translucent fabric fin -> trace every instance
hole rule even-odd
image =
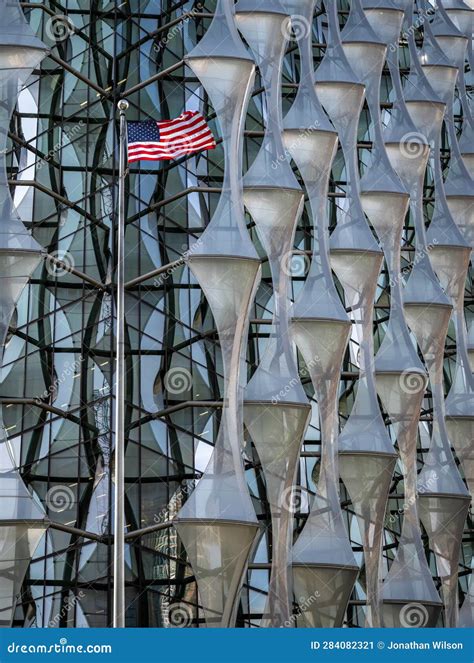
[[[48,526],[45,513],[43,509],[27,489],[13,460],[9,442],[4,433],[3,419],[0,414],[0,496],[2,504],[2,515],[0,519],[0,627],[10,627],[13,618],[15,606],[19,596],[24,578],[34,553]]]
[[[283,4],[278,2],[247,2],[240,0],[236,6],[238,26],[250,47],[259,68],[265,90],[265,133],[259,152],[244,177],[244,202],[255,224],[260,241],[268,257],[273,287],[273,316],[270,336],[260,362],[245,389],[244,420],[260,459],[266,484],[266,492],[272,518],[271,547],[271,570],[268,596],[261,625],[278,627],[291,625],[292,602],[290,573],[293,521],[290,495],[293,488],[300,449],[309,420],[310,408],[298,374],[294,347],[289,331],[289,289],[291,285],[290,265],[296,225],[303,208],[303,194],[286,157],[281,133],[282,123],[281,88],[282,61],[290,31],[290,19]]]
[[[21,88],[34,69],[47,54],[47,48],[33,33],[17,0],[7,0],[2,3],[2,22],[0,26],[0,289],[0,359],[2,358],[9,322],[22,291],[41,258],[41,248],[24,226],[14,206],[8,182],[6,164],[7,143],[10,120]],[[0,523],[0,626],[10,627],[25,575],[36,548],[47,527],[46,514],[27,489],[13,459],[2,417],[0,413],[0,496],[3,508]]]
[[[329,237],[326,203],[329,176],[337,142],[336,136],[323,125],[322,130],[312,129],[310,116],[302,138],[296,141],[291,123],[298,101],[298,96],[285,121],[285,143],[302,176],[308,194],[313,224],[313,251],[307,278],[292,308],[292,332],[297,346],[305,362],[314,387],[320,417],[321,435],[321,470],[316,494],[306,522],[295,544],[293,552],[293,578],[295,598],[301,612],[297,626],[336,626],[341,625],[358,570],[351,548],[339,503],[337,449],[338,423],[337,411],[338,395],[338,376],[349,335],[350,323],[342,305],[332,277],[329,252]],[[316,92],[338,131],[349,121],[350,110],[345,117],[333,115],[328,108],[332,103],[330,94],[347,88],[336,78],[330,78],[335,71],[355,85],[357,117],[363,97],[363,87],[356,81],[341,47],[338,48],[339,62],[334,66],[328,51],[316,73]],[[339,39],[337,29],[334,20],[331,26],[335,39]],[[320,103],[314,103],[314,116],[318,117]],[[350,141],[355,120],[351,120],[348,132]],[[309,48],[305,53],[310,67]]]
[[[40,262],[42,249],[38,243],[25,228],[14,206],[7,177],[6,162],[7,145],[10,120],[22,86],[33,70],[47,54],[47,48],[34,34],[29,25],[17,0],[6,0],[3,4],[3,20],[0,29],[0,258],[0,284],[1,288],[0,303],[0,357],[2,352],[10,319],[20,295],[35,268]]]
[[[253,81],[255,68],[246,51],[235,26],[233,3],[227,0],[219,0],[214,18],[205,36],[186,60],[206,89],[216,112],[224,143],[225,171],[221,197],[215,212],[203,235],[190,250],[189,266],[200,285],[214,317],[221,348],[224,379],[223,405],[220,426],[212,456],[198,484],[175,518],[174,525],[183,543],[196,580],[201,603],[208,626],[228,627],[234,624],[244,571],[258,532],[258,523],[245,479],[242,455],[243,424],[241,379],[240,374],[244,344],[248,330],[249,311],[260,277],[260,262],[246,229],[244,216],[241,181],[243,122]]]

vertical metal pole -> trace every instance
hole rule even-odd
[[[124,511],[125,499],[124,464],[125,434],[125,354],[124,350],[125,336],[124,309],[124,247],[125,225],[125,181],[127,165],[127,129],[125,113],[129,106],[128,102],[122,99],[118,103],[119,114],[119,193],[117,237],[116,298],[116,354],[115,377],[115,477],[114,514],[114,535],[113,624],[114,628],[125,628],[125,515]]]

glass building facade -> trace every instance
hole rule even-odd
[[[466,46],[473,14],[467,2],[329,1],[234,2],[160,0],[31,2],[0,0],[15,29],[0,28],[1,124],[7,177],[1,180],[0,276],[4,333],[0,372],[0,495],[6,511],[0,517],[0,625],[20,627],[107,627],[113,623],[114,378],[114,314],[118,177],[117,101],[129,100],[128,120],[171,119],[190,109],[203,113],[218,142],[216,149],[171,161],[131,163],[126,183],[126,598],[128,627],[373,625],[380,607],[384,625],[472,626],[472,533],[469,507],[474,478],[473,292],[469,248],[472,243],[472,45]],[[246,205],[241,224],[251,248],[231,253],[203,232],[221,211],[231,168],[237,176],[241,157],[243,173],[251,173],[231,206]],[[198,488],[210,477],[234,477],[227,458],[239,463],[239,493],[228,490],[230,516],[201,515]],[[224,320],[246,315],[235,388],[227,392],[233,329]],[[218,271],[224,256],[258,262],[261,277]],[[242,418],[238,452],[225,446],[233,397]],[[358,102],[341,101],[346,117],[332,107],[342,84],[366,93]],[[376,257],[361,269],[371,276],[372,290],[355,268],[357,251]],[[211,292],[217,282],[235,308],[219,309]],[[323,299],[328,302],[304,316],[293,302]],[[244,100],[244,66],[233,72],[231,59],[256,71]],[[227,100],[242,116],[225,120],[226,104],[217,92],[234,87]],[[388,194],[406,196],[404,213],[391,220],[395,206]],[[231,37],[210,47],[211,25]],[[400,167],[390,149],[396,142],[409,157]],[[309,65],[316,73],[307,90],[308,107],[301,103]],[[277,189],[296,192],[295,202],[271,197]],[[380,186],[374,172],[391,178],[396,170],[396,186]],[[294,231],[278,234],[278,221],[287,214]],[[411,174],[412,150],[420,157],[422,171]],[[362,70],[377,45],[380,63]],[[416,586],[414,595],[397,585],[397,576]],[[400,338],[408,338],[410,362],[398,347]],[[18,66],[28,49],[42,55]],[[289,327],[291,343],[280,342],[279,332]],[[217,68],[234,86],[216,82]],[[241,133],[241,146],[232,145],[231,131]],[[394,34],[379,34],[392,18]],[[31,76],[11,78],[23,66]],[[323,550],[325,539],[340,561]],[[419,317],[420,306],[437,315]],[[207,57],[215,68],[198,69]],[[456,72],[447,83],[440,70]],[[15,215],[23,229],[7,225]],[[274,212],[275,226],[264,223]]]

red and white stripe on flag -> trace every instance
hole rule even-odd
[[[216,148],[216,141],[204,118],[198,111],[185,111],[176,119],[160,121],[128,122],[128,162],[132,163],[141,160],[171,160],[185,155]]]

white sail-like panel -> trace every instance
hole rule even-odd
[[[35,36],[26,20],[17,0],[6,0],[2,5],[2,23],[0,27],[0,211],[0,255],[1,259],[0,278],[0,347],[4,344],[9,322],[16,303],[31,274],[40,262],[42,250],[40,246],[23,225],[15,209],[7,180],[6,161],[7,143],[10,120],[21,88],[34,69],[47,54],[47,47]]]
[[[294,483],[299,453],[308,422],[310,408],[298,375],[293,344],[289,332],[289,289],[291,282],[289,268],[296,224],[302,212],[303,194],[286,158],[281,133],[282,122],[281,89],[282,61],[289,33],[290,20],[283,3],[261,1],[256,3],[240,0],[236,6],[238,26],[250,47],[258,65],[265,91],[265,132],[260,150],[244,177],[244,202],[255,224],[260,241],[268,257],[273,287],[273,316],[271,334],[260,363],[245,389],[244,419],[262,464],[272,522],[271,544],[272,562],[267,603],[261,624],[278,627],[291,624],[292,601],[289,568],[292,543],[293,519],[290,494]]]
[[[6,0],[2,5],[2,22],[0,28],[0,285],[0,360],[3,356],[4,346],[11,316],[23,289],[41,259],[42,248],[25,228],[14,206],[7,177],[6,162],[7,143],[10,120],[21,88],[34,69],[47,54],[47,48],[34,34],[25,18],[17,0]],[[22,583],[34,552],[47,527],[44,511],[36,503],[24,484],[12,458],[1,419],[0,460],[0,495],[3,507],[0,523],[0,626],[10,626]]]
[[[190,250],[190,268],[200,284],[214,317],[221,347],[224,376],[224,388],[221,424],[212,457],[197,486],[174,520],[174,524],[183,543],[196,578],[203,609],[208,626],[233,626],[244,570],[259,527],[245,480],[242,455],[242,393],[240,382],[243,346],[248,327],[249,308],[260,277],[260,263],[245,227],[241,182],[243,118],[248,102],[255,69],[240,39],[235,24],[233,4],[227,0],[219,0],[213,20],[204,38],[186,58],[187,63],[201,81],[214,107],[222,133],[225,159],[222,193],[214,215],[202,236]]]
[[[3,433],[4,429],[3,422],[0,415],[0,497],[2,505],[2,513],[0,519],[0,627],[10,627],[16,603],[19,597],[22,584],[33,554],[46,530],[48,525],[45,512],[35,500],[26,487],[17,468],[13,459],[9,443]]]
[[[328,4],[327,8],[330,19],[330,40],[324,57],[315,75],[315,91],[306,88],[304,96],[300,86],[299,94],[285,119],[285,143],[301,174],[308,193],[314,230],[312,259],[307,279],[292,309],[292,329],[297,346],[307,366],[315,391],[320,420],[321,438],[321,468],[315,496],[306,522],[295,544],[293,555],[293,572],[295,596],[303,615],[297,624],[303,626],[340,626],[358,573],[358,568],[351,549],[339,502],[339,475],[337,458],[338,438],[338,395],[339,375],[350,332],[350,322],[337,293],[331,271],[326,200],[330,171],[337,144],[337,138],[322,112],[320,100],[338,132],[345,153],[351,161],[350,172],[354,173],[353,145],[364,89],[350,68],[341,46],[335,8]],[[312,83],[310,51],[307,47],[303,54],[306,77],[303,84]],[[303,121],[298,105],[304,97],[312,110]],[[336,100],[345,94],[348,107],[339,108]],[[303,139],[295,140],[295,131],[306,128]],[[311,125],[310,116],[318,119]],[[337,50],[338,64],[333,60]],[[311,596],[317,596],[317,601],[311,601]]]

